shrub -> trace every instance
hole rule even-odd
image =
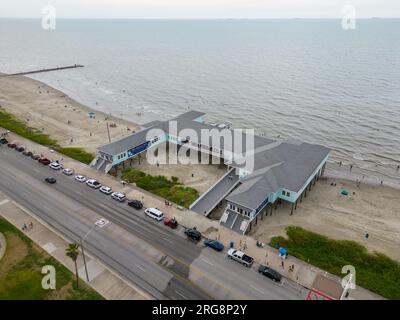
[[[378,294],[390,299],[400,299],[400,263],[380,253],[371,253],[363,246],[353,241],[343,240],[335,240],[303,229],[299,227],[290,226],[286,229],[288,237],[288,239],[281,237],[273,237],[270,242],[271,246],[276,248],[283,247],[287,248],[289,254],[295,256],[331,273],[335,274],[339,276],[344,276],[341,272],[343,266],[348,265],[353,265],[356,269],[356,278],[357,284]]]

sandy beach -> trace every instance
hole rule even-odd
[[[376,178],[365,177],[359,187],[350,179],[357,180],[360,174],[334,168],[329,173],[329,177],[319,181],[310,194],[298,207],[293,216],[290,216],[289,204],[283,204],[272,215],[265,218],[252,232],[252,236],[266,242],[273,235],[284,235],[285,226],[296,225],[338,239],[354,240],[365,245],[368,249],[382,252],[400,261],[400,190],[392,187],[400,186],[397,179],[386,181],[382,187]],[[32,127],[41,129],[55,139],[63,146],[78,146],[94,152],[98,146],[108,143],[106,122],[115,123],[116,127],[109,128],[112,141],[125,136],[140,128],[136,124],[95,111],[95,119],[90,119],[88,113],[94,111],[70,98],[61,92],[35,80],[20,76],[13,77],[0,77],[0,107],[29,123]],[[155,168],[143,163],[136,168],[152,174],[162,174],[168,176],[178,176],[182,182],[203,192],[216,181],[225,172],[213,166],[200,166],[192,167],[172,166]],[[341,187],[350,189],[350,196],[345,197],[338,195]],[[369,240],[364,239],[365,232],[369,232]],[[330,184],[336,182],[336,187]]]
[[[89,151],[95,152],[97,147],[108,143],[108,138],[106,122],[110,124],[116,123],[117,127],[110,127],[110,135],[112,141],[128,135],[139,129],[139,126],[133,123],[119,119],[98,111],[93,110],[72,99],[61,92],[41,82],[22,76],[12,76],[8,77],[0,77],[0,106],[8,112],[13,114],[18,118],[27,122],[33,127],[41,130],[57,140],[61,146],[70,146],[83,147]],[[95,118],[91,119],[88,112],[95,112]]]

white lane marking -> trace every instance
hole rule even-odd
[[[175,294],[176,293],[182,297],[186,300],[188,300],[188,298],[179,292],[175,290]]]
[[[173,241],[170,240],[166,238],[164,238],[162,239],[171,244],[173,244]]]
[[[4,200],[0,202],[0,205],[3,205],[9,202],[9,199],[4,199]]]
[[[143,271],[145,271],[145,269],[144,269],[140,266],[136,264],[135,265],[136,267]]]
[[[262,294],[265,294],[263,291],[257,288],[252,285],[250,285],[251,288],[257,291]]]
[[[41,172],[37,169],[35,168],[33,169],[36,173],[40,173]]]
[[[202,260],[206,263],[212,266],[214,266],[214,264],[213,264],[207,260],[203,258],[200,259]]]

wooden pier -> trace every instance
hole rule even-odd
[[[0,77],[13,76],[25,75],[39,73],[55,71],[70,69],[81,68],[85,66],[78,64],[74,64],[76,65],[73,65],[61,67],[50,68],[35,70],[24,72],[15,73],[11,74],[4,74],[0,75]]]

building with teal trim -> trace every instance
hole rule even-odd
[[[237,154],[231,144],[227,144],[223,139],[217,140],[211,139],[199,142],[192,142],[188,136],[179,136],[186,129],[192,129],[200,138],[202,129],[215,130],[220,133],[226,126],[205,124],[204,113],[196,111],[189,111],[173,119],[176,125],[176,132],[170,132],[169,121],[155,121],[145,124],[142,130],[120,140],[106,145],[99,148],[97,155],[91,165],[98,170],[106,173],[133,158],[163,143],[172,144],[192,150],[201,154],[207,154],[211,157],[216,157],[227,170],[226,174],[197,199],[189,208],[194,211],[207,216],[221,203],[227,205],[220,220],[220,224],[237,232],[243,234],[251,230],[252,226],[257,223],[259,219],[271,212],[278,202],[284,201],[291,204],[291,215],[299,203],[319,178],[323,175],[330,150],[324,146],[289,140],[279,141],[257,136],[248,137],[244,132],[240,139],[243,153]],[[239,161],[249,156],[254,164],[251,170],[247,168]],[[153,136],[148,136],[151,129],[157,129],[150,132],[159,132]],[[251,146],[247,145],[247,138],[251,138],[252,142]]]

